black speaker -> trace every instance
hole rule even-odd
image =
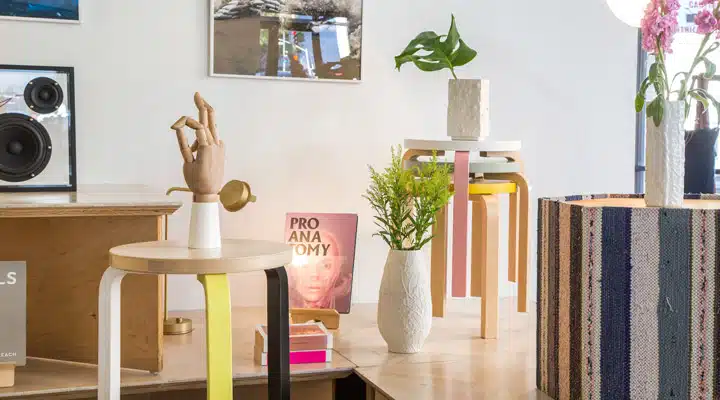
[[[75,143],[74,68],[70,67],[0,65],[0,192],[51,191],[76,191],[77,185]]]

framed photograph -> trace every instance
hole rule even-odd
[[[80,23],[80,0],[0,0],[0,19],[26,20],[32,21],[63,23]]]
[[[285,241],[293,246],[293,259],[291,264],[287,266],[290,308],[306,308],[335,309],[338,313],[345,314],[350,312],[358,218],[357,214],[297,213],[289,213],[286,218]]]
[[[210,0],[210,76],[222,77],[263,78],[297,80],[359,82],[361,78],[362,38],[362,0]]]

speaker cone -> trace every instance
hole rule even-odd
[[[50,161],[52,149],[51,139],[46,129],[37,121],[26,115],[14,113],[0,114],[0,180],[11,182],[22,182],[32,179],[43,171]]]
[[[64,96],[61,86],[55,80],[45,77],[39,77],[29,82],[25,88],[24,95],[25,101],[29,108],[37,113],[46,114],[54,112],[63,104]]]

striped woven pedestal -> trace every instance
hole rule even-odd
[[[538,217],[538,268],[537,387],[554,399],[620,400],[625,399],[720,399],[720,353],[720,195],[688,196],[683,209],[646,208],[640,195],[593,195],[539,200]]]

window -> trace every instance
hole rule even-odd
[[[672,46],[672,54],[667,55],[666,64],[668,75],[671,79],[680,71],[688,72],[704,35],[697,34],[694,19],[698,11],[698,1],[681,1],[682,6],[679,17],[680,27]],[[645,164],[644,150],[646,126],[644,110],[637,118],[636,165],[636,191],[640,193],[644,192]],[[654,63],[654,56],[648,54],[641,48],[639,37],[638,67],[638,86],[648,74],[650,66]],[[685,126],[686,130],[691,130],[695,129],[697,113],[697,101],[692,101],[689,113]],[[711,81],[708,87],[710,94],[720,101],[720,81]],[[708,113],[711,128],[719,126],[718,115],[715,109],[711,107]],[[710,60],[716,64],[720,71],[720,49],[709,56]],[[702,64],[695,68],[693,75],[697,75],[705,72],[705,66]],[[681,78],[677,77],[672,89],[677,89]],[[651,88],[648,92],[648,98],[654,97],[654,92]],[[716,170],[720,170],[720,160],[716,158]]]

